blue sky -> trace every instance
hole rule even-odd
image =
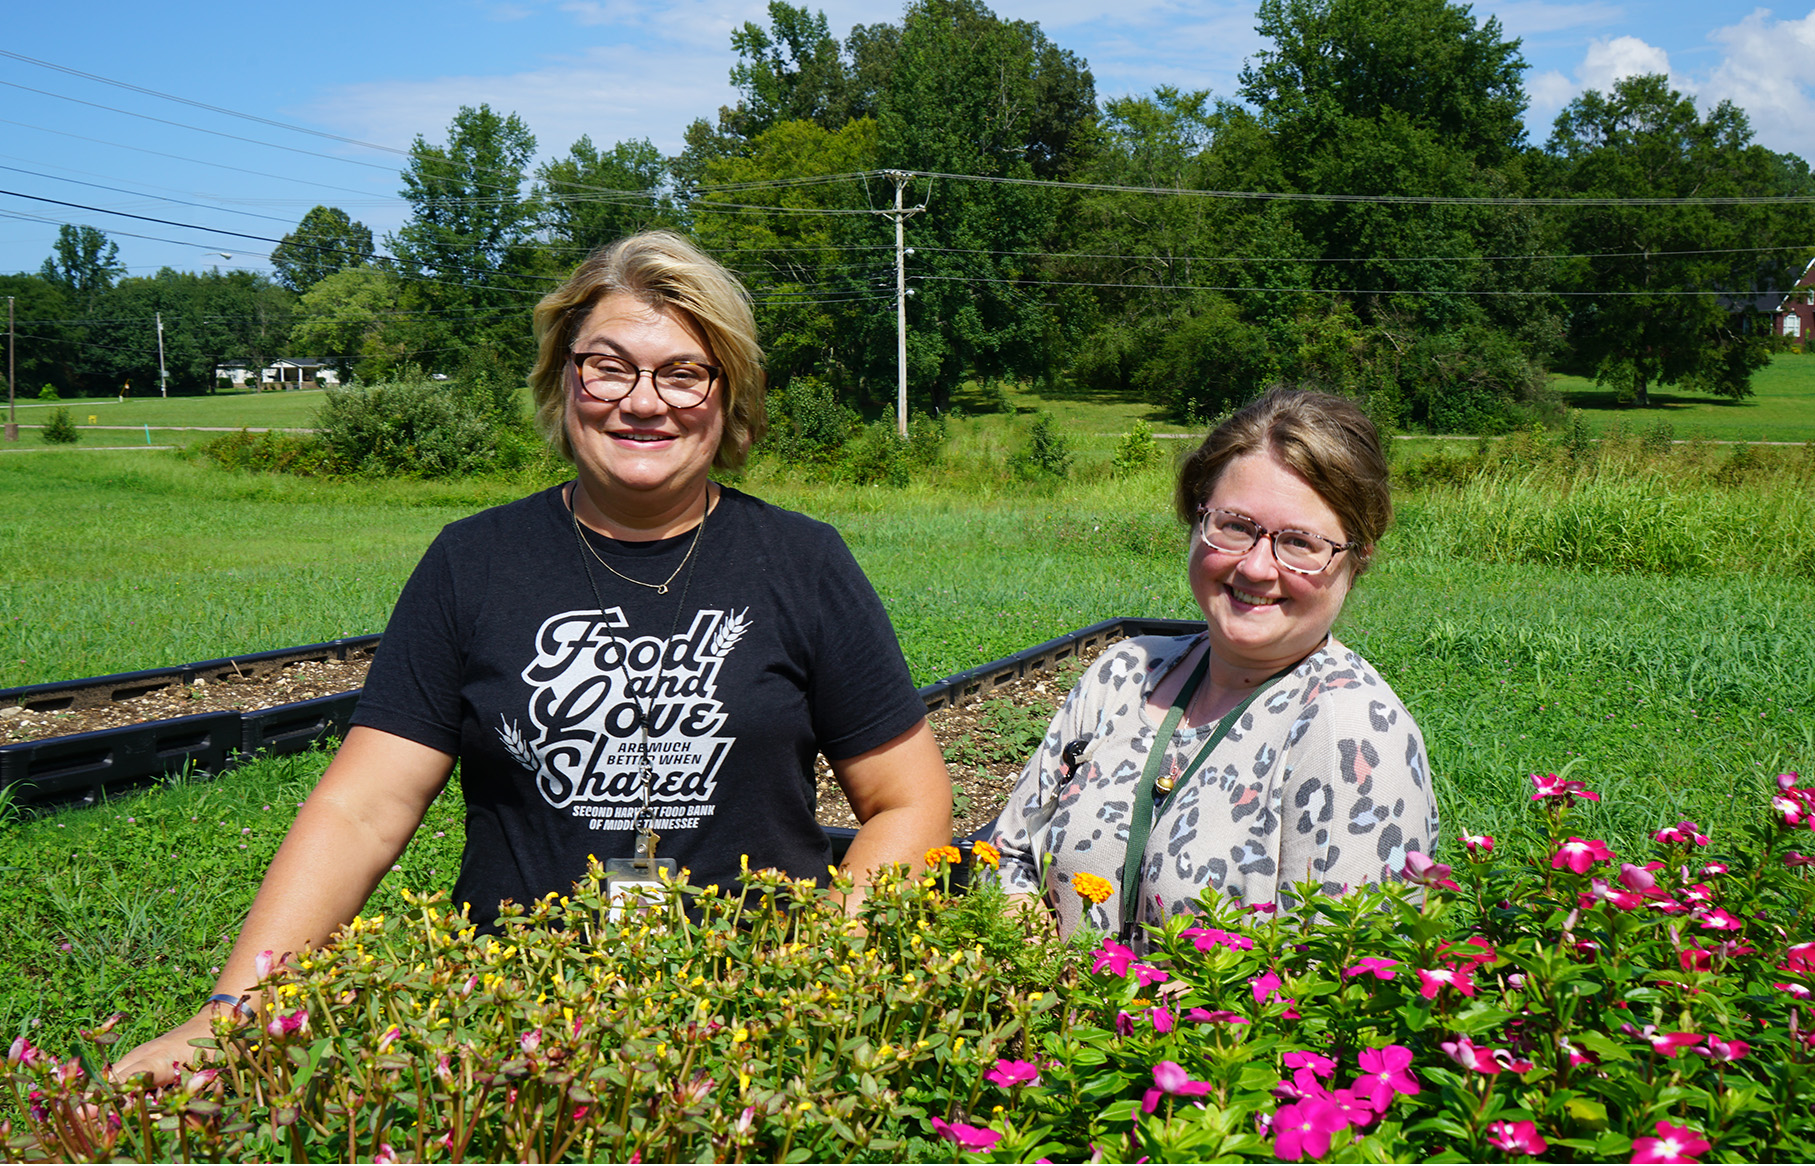
[[[449,0],[433,4],[319,0],[304,6],[205,1],[162,6],[102,0],[84,5],[13,5],[0,49],[106,79],[96,80],[0,56],[0,191],[0,266],[0,271],[35,271],[49,254],[60,221],[92,223],[113,236],[131,273],[216,266],[267,270],[267,242],[35,201],[28,196],[275,239],[317,203],[338,205],[382,235],[404,220],[397,171],[413,135],[439,140],[458,106],[483,102],[520,114],[537,135],[544,156],[563,153],[583,133],[599,144],[644,137],[673,153],[688,122],[731,101],[729,33],[746,21],[766,22],[766,0]],[[1556,112],[1577,93],[1634,72],[1664,72],[1706,106],[1727,98],[1746,109],[1762,144],[1815,159],[1815,140],[1807,129],[1815,46],[1815,9],[1773,9],[1686,0],[1508,0],[1474,6],[1524,43],[1532,138],[1541,143]],[[1156,0],[998,0],[998,15],[1038,21],[1051,39],[1089,62],[1101,97],[1142,94],[1164,84],[1233,97],[1243,60],[1259,49],[1252,2]],[[855,24],[900,20],[900,0],[832,0],[819,6],[840,38]],[[170,101],[107,81],[154,91],[388,148],[371,149]]]

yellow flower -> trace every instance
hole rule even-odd
[[[972,844],[972,855],[974,863],[998,869],[1000,860],[1000,851],[991,843],[979,840]]]
[[[1096,905],[1102,905],[1114,892],[1114,886],[1107,880],[1099,876],[1085,872],[1079,872],[1072,877],[1071,884],[1075,892],[1082,898]]]
[[[930,867],[936,867],[942,863],[957,864],[961,859],[961,854],[955,846],[947,845],[929,849],[924,856],[926,865]]]

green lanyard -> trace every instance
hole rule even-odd
[[[1139,906],[1140,871],[1154,818],[1154,793],[1157,779],[1178,723],[1207,673],[1211,650],[1207,645],[1203,656],[1174,699],[1158,730],[1137,790],[1131,818],[1123,873],[1121,909],[1124,940],[1136,920]],[[1183,784],[1192,777],[1231,730],[1248,707],[1276,681],[1297,667],[1297,663],[1273,675],[1260,685],[1219,721],[1210,737],[1173,785]]]

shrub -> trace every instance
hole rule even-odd
[[[534,456],[535,444],[525,431],[513,396],[486,380],[436,382],[420,379],[388,384],[328,388],[315,425],[334,465],[345,472],[378,476],[441,477],[514,469]]]
[[[1156,463],[1160,457],[1160,451],[1150,426],[1143,420],[1136,420],[1130,430],[1119,438],[1113,455],[1111,469],[1113,476],[1120,478],[1140,472]]]
[[[50,418],[41,431],[42,440],[47,443],[63,444],[76,443],[79,439],[79,432],[74,425],[69,408],[59,408],[54,410]]]
[[[917,468],[933,468],[943,461],[945,447],[949,440],[949,428],[944,415],[916,414],[910,419],[908,437],[910,459]]]
[[[256,434],[243,429],[205,442],[199,448],[200,453],[228,469],[263,472],[279,472],[315,476],[332,473],[335,464],[328,446],[318,436],[270,431]]]
[[[770,394],[767,404],[771,425],[761,447],[788,463],[825,466],[836,460],[838,453],[860,427],[861,421],[856,411],[837,401],[831,387],[815,376],[795,376],[785,387]]]
[[[1030,480],[1055,477],[1063,478],[1069,475],[1073,460],[1070,443],[1049,414],[1040,411],[1034,417],[1028,429],[1027,444],[1009,457],[1009,466],[1017,476]]]
[[[413,900],[409,914],[354,921],[334,948],[284,963],[270,957],[263,986],[278,1002],[252,1023],[223,1017],[215,1032],[224,1060],[163,1094],[118,1087],[18,1040],[8,1061],[8,1078],[25,1096],[6,1152],[74,1160],[379,1160],[578,1161],[829,1160],[947,1155],[924,1135],[983,1095],[983,1074],[1025,1029],[1057,1005],[1055,994],[1023,991],[1028,975],[1050,982],[1056,972],[1028,928],[1004,915],[997,892],[987,928],[960,936],[945,914],[951,898],[936,877],[881,878],[854,921],[841,909],[848,878],[827,889],[770,871],[746,875],[744,895],[670,886],[654,907],[610,921],[597,865],[573,895],[515,912],[497,938],[478,938],[437,899]],[[97,1107],[93,1126],[73,1117],[82,1103]],[[110,1021],[91,1034],[104,1050],[112,1037]],[[955,848],[934,856],[947,879]]]
[[[38,399],[42,401],[55,401],[59,399],[57,391],[52,384],[44,384],[38,394]]]
[[[907,485],[910,480],[913,461],[910,442],[900,439],[892,422],[880,420],[864,427],[842,450],[838,465],[841,476],[858,485],[884,484],[898,487]]]

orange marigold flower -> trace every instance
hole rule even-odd
[[[998,868],[1000,860],[1000,851],[992,844],[986,841],[977,841],[972,844],[973,862],[993,868]]]
[[[1114,891],[1114,886],[1107,880],[1099,876],[1084,872],[1072,875],[1071,884],[1075,892],[1092,904],[1099,905],[1106,901]]]
[[[925,853],[924,858],[926,865],[930,867],[935,867],[943,863],[955,864],[961,861],[961,854],[955,846],[946,845],[930,849]]]

